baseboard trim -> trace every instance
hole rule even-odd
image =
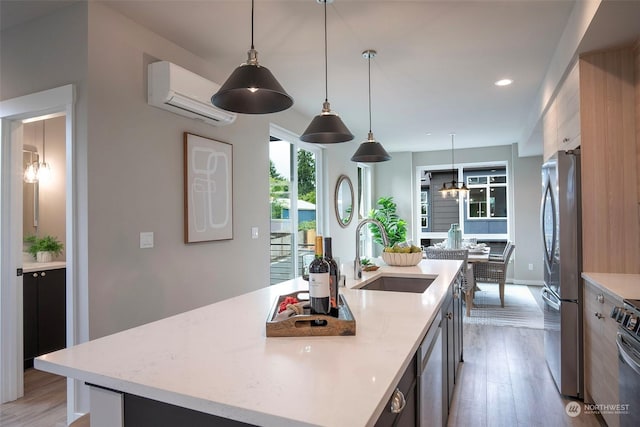
[[[541,287],[545,284],[541,281],[535,280],[527,280],[513,279],[509,279],[505,282],[508,284],[528,285],[529,286],[539,286]]]

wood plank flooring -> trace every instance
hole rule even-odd
[[[460,379],[456,385],[448,427],[463,426],[485,427],[506,426],[539,427],[555,426],[600,426],[599,420],[593,415],[581,414],[574,418],[568,416],[565,411],[565,405],[571,401],[560,396],[545,362],[544,353],[544,331],[535,329],[464,324],[464,361],[459,369]]]
[[[20,399],[0,405],[0,427],[66,427],[66,378],[40,371],[31,368],[25,371],[24,382],[25,395]]]
[[[459,369],[460,379],[454,392],[453,405],[448,424],[451,427],[463,426],[484,427],[507,426],[545,427],[550,426],[600,426],[599,420],[595,416],[582,414],[574,419],[565,414],[565,406],[569,401],[559,395],[544,361],[543,330],[479,325],[464,325],[464,362]],[[32,369],[25,371],[25,397],[2,405],[0,409],[0,427],[61,427],[66,425],[66,382],[64,378]]]

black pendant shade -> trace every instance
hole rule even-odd
[[[222,86],[211,98],[212,104],[219,108],[232,112],[248,114],[263,114],[279,112],[293,106],[293,99],[286,92],[273,75],[267,68],[259,65],[257,58],[257,52],[254,48],[253,39],[253,27],[254,1],[252,0],[251,19],[251,48],[248,52],[248,58],[247,62],[237,67]]]
[[[249,50],[249,62],[238,66],[223,85],[211,98],[213,105],[222,109],[238,113],[253,114],[264,114],[278,112],[293,106],[293,100],[287,93],[267,68],[259,65],[256,60],[252,61],[252,54],[257,55],[257,52]]]
[[[351,161],[358,162],[367,163],[387,161],[391,159],[391,157],[381,144],[374,139],[373,134],[369,132],[368,140],[360,144],[360,146],[351,158]]]
[[[331,111],[330,104],[328,100],[328,76],[327,31],[327,3],[331,3],[333,0],[317,0],[317,2],[324,5],[324,27],[325,83],[325,100],[323,104],[322,112],[313,119],[299,139],[305,142],[330,144],[346,142],[351,140],[355,137],[349,130],[337,114]]]
[[[375,140],[371,127],[371,58],[375,57],[378,53],[374,50],[365,50],[362,54],[364,58],[368,60],[368,77],[369,85],[368,90],[369,106],[369,129],[367,141],[361,143],[359,147],[350,160],[355,162],[368,163],[379,162],[391,160],[391,157],[381,144]]]
[[[346,142],[351,140],[355,137],[349,130],[337,114],[330,111],[329,103],[325,102],[323,106],[323,112],[315,117],[299,139],[306,142],[330,144]]]

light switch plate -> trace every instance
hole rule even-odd
[[[259,231],[258,227],[255,226],[251,228],[251,238],[254,239],[258,239],[259,237]]]
[[[141,232],[140,235],[140,248],[153,248],[154,246],[154,233],[152,232]]]

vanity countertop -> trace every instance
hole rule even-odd
[[[296,337],[265,337],[265,323],[270,309],[277,296],[308,289],[308,283],[300,277],[281,283],[39,357],[35,359],[35,368],[104,387],[255,425],[268,426],[372,426],[383,410],[445,298],[460,268],[460,261],[444,260],[423,260],[417,267],[383,267],[374,272],[365,272],[362,279],[348,279],[341,291],[356,320],[356,336]],[[385,275],[435,279],[423,294],[417,293],[359,290],[360,286]]]
[[[41,263],[39,262],[23,262],[23,273],[27,273],[41,271],[66,268],[66,261],[54,261],[52,262]]]

